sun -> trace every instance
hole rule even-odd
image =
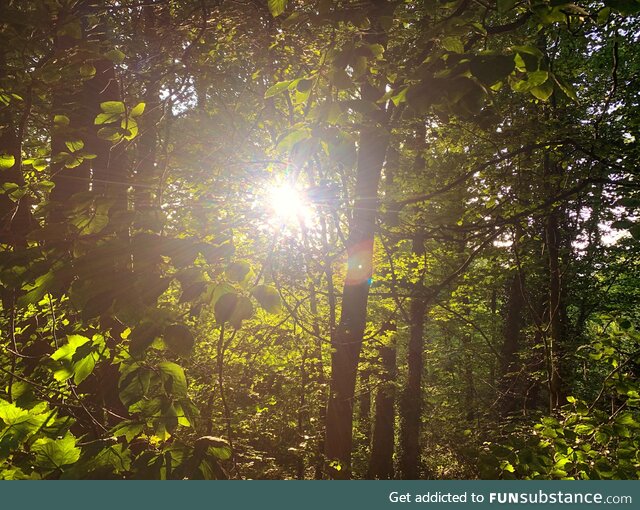
[[[268,207],[275,223],[291,227],[300,226],[308,226],[313,214],[312,208],[306,197],[304,192],[298,189],[290,183],[277,183],[267,190],[267,197]]]

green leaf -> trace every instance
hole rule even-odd
[[[292,81],[288,80],[289,81],[283,81],[279,82],[268,88],[264,95],[265,99],[275,96],[287,90]]]
[[[36,463],[38,467],[50,470],[60,469],[64,466],[77,462],[80,457],[81,450],[75,446],[76,440],[74,436],[69,433],[63,438],[54,440],[46,438],[39,439],[32,445],[32,450],[36,455]]]
[[[143,102],[139,102],[136,106],[132,108],[129,114],[129,116],[133,118],[138,117],[142,115],[145,109],[146,104]]]
[[[615,421],[618,424],[635,428],[639,427],[640,425],[634,418],[632,413],[626,412],[617,417]]]
[[[82,149],[84,146],[84,142],[81,140],[75,140],[71,141],[66,141],[65,144],[67,147],[71,152],[75,152]]]
[[[590,424],[580,424],[575,427],[575,430],[576,434],[581,435],[589,435],[593,433],[594,431],[594,426]]]
[[[446,37],[442,39],[441,44],[447,51],[457,53],[464,53],[464,46],[461,40],[457,37],[453,37],[449,36],[451,37]]]
[[[552,80],[548,80],[542,84],[531,89],[531,94],[537,98],[543,101],[547,101],[552,94],[554,89]]]
[[[310,131],[304,127],[300,129],[296,129],[290,132],[281,139],[279,141],[276,147],[277,151],[288,151],[292,149],[296,144],[311,137]]]
[[[105,127],[98,130],[97,134],[99,138],[106,140],[113,141],[117,141],[121,140],[122,136],[121,129],[114,127]]]
[[[160,334],[160,329],[158,325],[149,321],[144,321],[135,328],[131,333],[129,337],[131,354],[135,356],[141,353],[149,347]]]
[[[104,56],[113,62],[117,64],[119,64],[123,62],[126,56],[123,52],[117,49],[112,49],[104,54]]]
[[[54,118],[54,125],[59,126],[68,126],[70,123],[70,118],[65,115],[55,115]]]
[[[276,17],[280,15],[284,12],[287,5],[287,0],[268,0],[268,8],[273,17]]]
[[[216,320],[219,324],[223,324],[229,321],[232,315],[238,301],[238,294],[234,293],[225,293],[216,300],[214,306],[214,312]]]
[[[96,356],[93,352],[76,362],[73,366],[73,372],[74,382],[76,385],[79,384],[87,378],[93,371],[95,367],[96,361],[95,356]]]
[[[251,318],[253,314],[253,306],[249,298],[245,296],[239,296],[237,300],[236,304],[229,320],[231,324],[235,329],[239,329],[241,326],[243,321]]]
[[[251,267],[249,263],[245,261],[238,261],[233,263],[228,266],[225,272],[227,279],[233,282],[243,282],[251,272]]]
[[[136,137],[138,133],[138,124],[134,119],[130,118],[128,119],[122,119],[121,126],[124,138],[127,140],[130,140]]]
[[[512,73],[515,67],[514,56],[500,55],[479,55],[472,58],[470,64],[471,73],[481,82],[485,85],[489,87],[502,80]]]
[[[44,159],[35,159],[32,164],[32,166],[35,170],[40,171],[44,170],[47,168],[48,164],[46,160]]]
[[[195,341],[194,337],[189,328],[182,324],[173,324],[165,327],[163,339],[168,348],[177,354],[182,355],[189,354],[193,349]]]
[[[13,155],[7,154],[0,154],[0,169],[8,169],[13,167],[15,163],[15,158]]]
[[[95,125],[100,125],[112,123],[116,122],[121,120],[122,115],[119,113],[100,113],[95,117],[94,122]]]
[[[81,335],[75,334],[67,335],[67,343],[56,350],[50,357],[54,360],[59,361],[64,360],[68,360],[70,361],[78,348],[84,345],[88,342],[91,342],[91,339]]]
[[[549,75],[547,71],[533,71],[527,73],[527,80],[514,80],[511,84],[512,89],[517,92],[530,92],[533,88],[543,84],[548,80]]]
[[[553,76],[556,83],[565,94],[569,98],[578,103],[578,97],[576,92],[573,86],[569,83],[565,81],[557,76]]]
[[[118,101],[108,101],[100,103],[101,110],[105,113],[114,114],[124,114],[126,110],[124,102]]]
[[[85,78],[89,78],[93,77],[96,73],[96,68],[92,64],[86,63],[82,64],[79,71],[81,76]]]
[[[187,396],[187,383],[184,371],[180,366],[175,363],[166,361],[158,364],[158,369],[160,370],[166,391],[169,394],[179,398]]]
[[[260,304],[265,311],[272,314],[277,314],[281,312],[282,308],[281,298],[276,288],[265,285],[258,285],[252,290],[252,294]]]

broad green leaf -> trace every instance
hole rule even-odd
[[[194,337],[189,328],[182,324],[173,324],[165,327],[163,339],[166,345],[177,354],[184,355],[189,354],[193,349],[195,341]]]
[[[121,140],[123,136],[120,128],[112,127],[105,127],[98,130],[97,134],[99,138],[111,141],[117,141]]]
[[[231,293],[225,293],[216,300],[214,306],[214,312],[216,320],[219,324],[223,324],[229,321],[232,315],[238,301],[238,294],[230,292]]]
[[[471,73],[481,82],[487,86],[491,86],[504,79],[513,72],[515,65],[513,56],[499,55],[479,55],[472,58],[470,64]]]
[[[245,261],[238,261],[233,263],[228,266],[225,272],[227,279],[233,282],[243,282],[251,272],[251,267],[249,263]]]
[[[47,294],[52,287],[55,281],[55,274],[53,270],[47,273],[38,277],[32,286],[24,287],[29,291],[20,297],[17,302],[18,306],[25,306],[29,304],[36,304]]]
[[[75,152],[81,150],[84,146],[84,142],[81,140],[74,140],[70,141],[66,141],[65,144],[67,147],[71,152]]]
[[[122,119],[121,124],[121,128],[123,133],[123,137],[127,140],[130,140],[136,137],[138,133],[138,125],[136,121],[131,118],[126,119]]]
[[[54,121],[53,121],[56,126],[68,126],[70,123],[70,118],[65,115],[55,115],[54,117]]]
[[[125,114],[125,104],[121,101],[107,101],[100,103],[101,110],[105,113],[114,114]]]
[[[258,285],[252,290],[252,294],[260,304],[263,309],[269,313],[274,314],[280,313],[282,309],[281,299],[277,289],[271,286],[263,285]]]
[[[67,343],[56,350],[51,356],[52,359],[58,361],[65,360],[71,360],[77,349],[91,341],[91,339],[81,335],[75,334],[67,335]]]
[[[93,77],[96,73],[96,69],[93,65],[89,63],[82,64],[79,71],[81,76],[85,78],[89,78]]]
[[[150,321],[144,321],[133,329],[133,330],[129,336],[131,354],[135,356],[141,353],[148,348],[161,333],[160,327],[156,324]]]
[[[48,165],[47,161],[44,159],[35,159],[32,164],[33,168],[38,171],[41,171],[46,169]]]
[[[175,363],[166,361],[158,364],[158,368],[162,375],[165,388],[168,394],[172,395],[179,398],[187,396],[187,383],[184,371],[180,366]]]
[[[117,113],[99,113],[94,120],[94,125],[100,125],[112,123],[116,122],[121,120],[123,114]]]
[[[299,128],[301,129],[296,129],[290,132],[281,139],[279,141],[276,147],[277,150],[282,151],[288,151],[292,149],[297,143],[310,138],[311,134],[309,130],[305,128]]]
[[[13,167],[15,163],[15,158],[13,155],[7,154],[0,154],[0,170],[8,169]]]
[[[74,384],[79,384],[87,378],[93,371],[95,367],[96,361],[95,357],[98,356],[92,352],[86,356],[75,363],[74,362],[73,368]]]
[[[229,320],[231,324],[235,329],[239,329],[241,326],[243,321],[251,318],[253,314],[253,306],[249,298],[245,296],[239,296],[237,300],[236,304]]]
[[[74,436],[69,433],[61,439],[51,439],[47,438],[39,439],[32,445],[32,450],[36,455],[36,463],[38,467],[50,470],[60,469],[64,466],[77,462],[80,457],[81,450],[75,446],[77,441]]]
[[[134,107],[133,107],[129,113],[129,116],[133,118],[141,116],[144,112],[146,104],[144,102],[140,102]]]
[[[548,100],[553,93],[554,88],[552,80],[548,80],[542,84],[531,89],[530,93],[538,99],[544,101]]]
[[[105,57],[117,64],[119,64],[123,62],[126,56],[123,52],[117,49],[113,49],[105,53]]]
[[[455,37],[444,37],[441,42],[442,46],[448,51],[456,53],[464,53],[464,46],[462,42],[459,38]]]

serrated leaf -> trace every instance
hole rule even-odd
[[[80,457],[81,450],[75,446],[77,441],[74,436],[68,433],[64,438],[55,440],[46,438],[38,439],[33,445],[31,449],[36,455],[36,463],[40,468],[50,470],[60,469],[64,466],[77,462]]]

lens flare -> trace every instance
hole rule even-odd
[[[293,227],[297,225],[307,226],[311,220],[312,214],[312,209],[306,198],[305,194],[286,182],[275,186],[268,191],[268,203],[275,223],[287,225]]]

